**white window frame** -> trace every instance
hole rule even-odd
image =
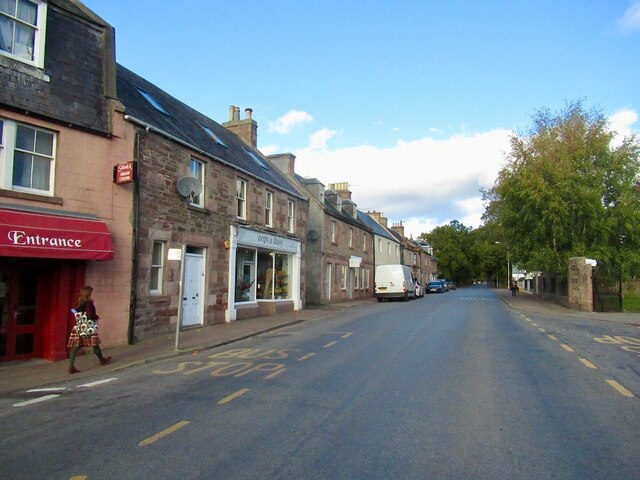
[[[347,282],[348,268],[346,265],[340,265],[340,271],[341,269],[340,278],[341,290],[346,290],[347,286]]]
[[[383,250],[382,247],[382,239],[378,238],[378,249],[381,254]]]
[[[266,190],[265,193],[265,226],[269,227],[273,227],[273,203],[274,195],[272,191]]]
[[[9,18],[12,22],[27,26],[34,30],[34,44],[31,59],[0,49],[0,55],[8,57],[20,62],[28,64],[41,69],[44,67],[45,45],[47,17],[47,3],[41,0],[17,0],[16,5],[21,2],[26,3],[31,3],[37,5],[37,15],[36,24],[32,25],[17,18],[14,14],[0,13],[3,18]]]
[[[336,244],[337,242],[337,222],[332,220],[331,223],[331,243]]]
[[[349,248],[353,249],[354,239],[354,232],[353,228],[350,228],[349,231]]]
[[[56,164],[57,132],[33,125],[15,121],[0,117],[0,189],[10,190],[39,195],[50,196],[54,195]],[[16,151],[36,155],[39,157],[49,159],[49,184],[47,189],[42,189],[18,185],[14,185],[13,177],[14,163],[15,155]],[[51,155],[39,153],[27,150],[21,150],[16,147],[18,126],[30,129],[35,130],[36,135],[39,131],[52,136]]]
[[[367,253],[367,234],[365,233],[363,233],[363,252]]]
[[[236,216],[242,219],[246,219],[246,202],[247,182],[241,179],[237,179],[236,184]]]
[[[161,241],[154,241],[152,246],[150,270],[149,293],[153,295],[158,295],[162,294],[163,290],[164,265],[165,247],[165,242]],[[159,263],[154,263],[154,260],[157,258],[156,253],[156,247],[159,251]],[[154,283],[154,278],[155,280],[156,288],[151,287]]]
[[[202,208],[204,208],[204,199],[205,193],[204,189],[205,167],[205,163],[197,159],[192,157],[190,160],[190,175],[198,180],[200,184],[201,188],[201,193],[198,195],[193,195],[190,199],[190,205]]]
[[[288,200],[287,209],[287,229],[289,233],[295,233],[295,224],[294,220],[295,216],[295,204],[292,200]]]

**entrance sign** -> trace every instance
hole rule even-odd
[[[280,252],[297,253],[300,248],[300,242],[289,238],[273,234],[258,231],[240,227],[237,231],[237,239],[238,243],[249,246],[258,247]]]
[[[0,209],[0,256],[48,258],[93,260],[110,260],[114,257],[111,236],[105,223],[94,218],[86,217],[67,216],[58,214],[49,214],[42,212],[7,209]]]

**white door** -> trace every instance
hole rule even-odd
[[[186,253],[185,258],[184,281],[182,304],[182,325],[186,326],[203,325],[204,300],[204,256],[200,254],[196,254]]]
[[[328,264],[326,265],[325,282],[325,300],[330,301],[331,299],[332,269],[332,264]]]

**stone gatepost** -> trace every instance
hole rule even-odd
[[[585,257],[573,257],[569,259],[568,278],[568,299],[570,308],[577,310],[590,312],[593,311],[593,283],[592,279],[593,273],[594,261],[590,260]]]

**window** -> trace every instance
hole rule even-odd
[[[238,218],[246,219],[246,181],[238,179],[237,182],[237,210],[236,214]]]
[[[249,149],[245,147],[244,149],[249,155],[262,169],[267,170],[268,170],[268,168],[264,161],[252,150]]]
[[[365,289],[369,289],[370,288],[369,277],[369,269],[365,269],[364,276],[364,285]]]
[[[347,266],[341,264],[340,269],[340,283],[341,287],[339,287],[343,290],[346,290],[347,282]]]
[[[354,273],[354,283],[355,281],[354,289],[356,290],[360,289],[360,268],[356,267]]]
[[[0,188],[38,194],[53,195],[54,187],[54,178],[52,174],[54,170],[56,137],[55,133],[42,129],[0,118]]]
[[[332,221],[331,224],[331,242],[334,244],[338,243],[337,242],[337,223],[334,221]]]
[[[265,191],[265,225],[269,227],[273,227],[273,193],[269,191]]]
[[[396,258],[399,258],[400,256],[400,252],[399,245],[396,245],[395,248],[395,253]]]
[[[152,294],[161,294],[162,291],[164,260],[164,242],[160,241],[154,241],[153,246],[151,262],[150,277],[149,292]]]
[[[367,252],[367,235],[365,232],[363,235],[363,251],[366,252]]]
[[[193,195],[190,201],[191,205],[199,207],[204,207],[204,163],[196,159],[191,158],[190,163],[190,175],[198,180],[201,186],[201,193],[198,195]]]
[[[47,4],[40,0],[0,0],[0,53],[26,63],[42,68],[44,64],[44,48]]]
[[[292,265],[291,256],[286,254],[273,252],[259,251],[257,255],[257,285],[256,298],[260,300],[269,300],[288,299],[292,298],[289,286]]]
[[[295,205],[293,201],[289,200],[288,199],[287,216],[287,231],[290,233],[295,233],[295,225],[294,221],[295,215],[294,217],[295,211]]]
[[[383,250],[382,249],[382,240],[380,239],[378,239],[378,249],[381,254]]]
[[[391,256],[391,243],[389,242],[387,242],[387,255]]]
[[[353,248],[353,241],[354,233],[353,228],[350,228],[349,231],[349,248]]]
[[[413,264],[414,266],[417,265],[417,256],[415,253],[413,256]]]

